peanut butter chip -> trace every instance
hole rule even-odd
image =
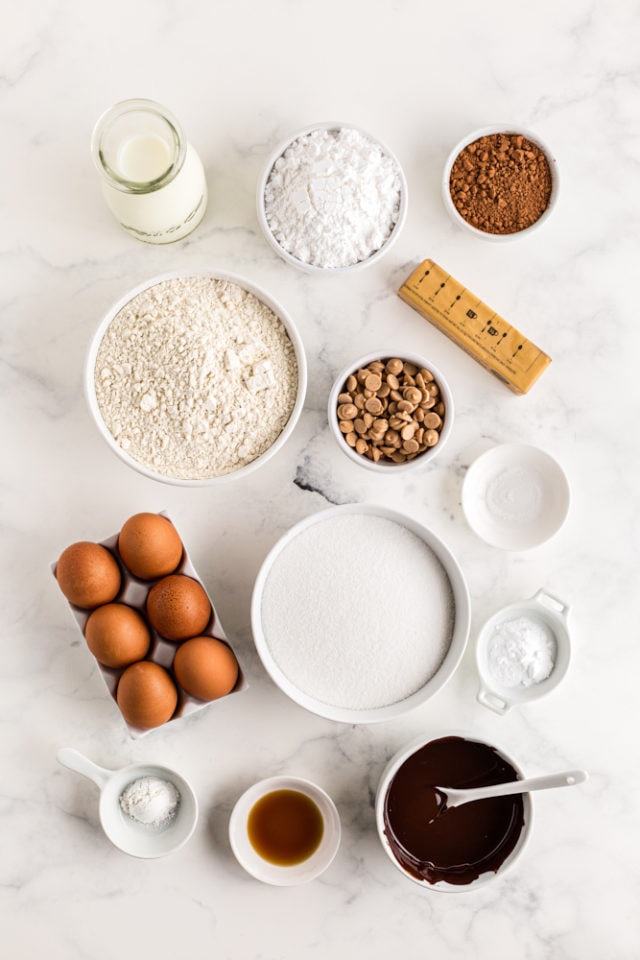
[[[344,403],[339,406],[337,411],[338,415],[341,419],[346,420],[352,419],[356,416],[358,412],[357,407],[352,403]]]
[[[421,402],[423,398],[421,391],[417,387],[413,386],[408,386],[404,391],[404,399],[410,403],[417,404]]]
[[[385,368],[390,374],[397,375],[403,370],[403,361],[397,358],[390,358],[386,363]]]
[[[430,371],[396,357],[376,360],[347,377],[338,399],[336,411],[340,430],[346,442],[358,454],[374,462],[405,463],[417,457],[439,441],[445,410],[438,387]]]
[[[430,412],[425,414],[423,420],[425,428],[435,429],[439,428],[442,424],[442,420],[438,414],[434,412]]]

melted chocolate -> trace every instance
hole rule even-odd
[[[425,745],[404,761],[390,783],[385,800],[384,817],[385,832],[394,856],[405,870],[418,879],[434,884],[442,881],[458,885],[469,884],[484,872],[498,870],[516,846],[524,824],[524,804],[522,795],[483,799],[443,810],[435,787],[470,788],[511,781],[519,779],[516,770],[489,745],[457,737],[443,737]]]

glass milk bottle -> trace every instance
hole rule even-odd
[[[92,139],[92,154],[96,165],[101,174],[103,194],[109,207],[121,226],[136,238],[149,243],[163,244],[179,240],[191,233],[201,221],[207,205],[207,188],[203,166],[193,147],[185,140],[181,127],[171,112],[152,100],[136,99],[118,103],[105,112],[96,124]]]

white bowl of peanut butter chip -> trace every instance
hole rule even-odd
[[[429,464],[442,449],[452,430],[454,414],[453,398],[448,385],[440,371],[424,357],[404,352],[395,355],[379,350],[346,365],[337,376],[329,395],[328,408],[329,425],[343,453],[355,463],[380,473],[405,471]]]

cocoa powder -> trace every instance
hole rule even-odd
[[[451,170],[449,185],[452,200],[459,214],[472,226],[487,233],[503,235],[515,233],[531,226],[542,216],[550,201],[552,184],[549,163],[541,149],[521,134],[513,133],[500,133],[484,136],[465,147],[457,156]]]

